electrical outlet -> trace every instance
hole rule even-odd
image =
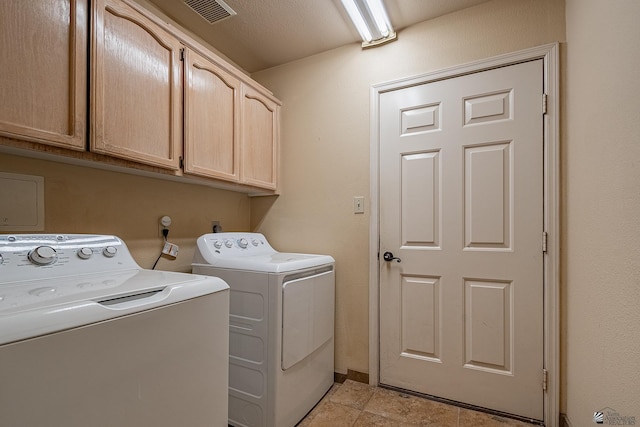
[[[220,223],[220,221],[212,221],[212,232],[215,233],[222,232],[222,227]]]
[[[163,231],[165,229],[169,229],[170,226],[172,221],[170,217],[165,215],[161,217],[158,223],[158,237],[164,238]]]
[[[364,203],[364,197],[362,196],[357,196],[355,197],[354,198],[354,213],[357,214],[362,214],[365,212]]]

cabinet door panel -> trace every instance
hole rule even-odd
[[[278,129],[279,121],[278,117],[279,107],[276,103],[267,98],[248,86],[243,86],[242,133],[242,183],[268,189],[276,189],[278,138]]]
[[[181,67],[179,55],[181,46],[178,40],[130,7],[116,0],[98,0],[96,4],[93,46],[93,97],[92,101],[93,129],[91,150],[98,152],[176,170],[179,166],[179,150],[181,143]]]
[[[210,60],[190,50],[186,50],[185,61],[186,72],[185,95],[185,157],[184,172],[193,174],[237,182],[239,178],[239,160],[238,149],[239,145],[240,81],[223,70]]]
[[[0,134],[20,139],[25,139],[78,150],[85,150],[86,120],[86,76],[88,16],[86,0],[55,0],[43,1],[1,0],[0,6],[0,101]]]

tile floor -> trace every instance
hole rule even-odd
[[[533,425],[484,413],[457,407],[406,394],[353,381],[349,379],[342,384],[335,384],[319,404],[299,423],[297,427],[398,427],[421,426],[446,427],[533,427]]]

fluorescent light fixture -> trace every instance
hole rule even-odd
[[[362,47],[369,47],[381,44],[396,39],[396,34],[392,27],[384,7],[382,0],[341,0],[344,6],[357,29],[363,41]]]

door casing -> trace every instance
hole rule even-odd
[[[555,43],[502,55],[421,75],[375,85],[371,87],[370,160],[370,194],[371,202],[369,250],[369,381],[371,385],[379,385],[379,319],[380,315],[379,310],[379,219],[379,148],[380,144],[379,125],[379,97],[382,93],[402,88],[496,68],[536,59],[543,59],[544,92],[546,96],[546,113],[543,118],[544,160],[543,184],[544,198],[544,228],[547,233],[547,250],[544,256],[544,367],[547,372],[546,389],[544,400],[544,421],[546,426],[553,427],[558,426],[559,406],[559,374],[560,362],[559,330],[560,326],[559,307],[559,274],[560,204],[559,113],[559,43]]]

